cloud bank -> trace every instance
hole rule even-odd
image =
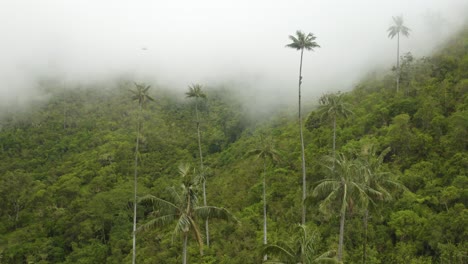
[[[392,16],[403,15],[407,26],[412,30],[409,38],[401,39],[401,53],[410,51],[418,57],[429,53],[463,25],[468,10],[466,0],[392,0],[373,1],[368,0],[269,1],[265,0],[251,1],[246,0],[228,1],[205,0],[191,1],[110,0],[106,1],[76,0],[65,1],[57,0],[6,0],[0,2],[0,33],[2,41],[0,47],[0,105],[16,100],[26,102],[37,95],[37,80],[46,77],[59,78],[71,83],[90,83],[114,78],[123,75],[138,81],[154,82],[172,89],[186,90],[187,85],[195,82],[211,86],[227,83],[236,83],[259,100],[293,100],[297,95],[297,79],[299,63],[299,52],[284,47],[289,43],[288,36],[299,30],[314,33],[321,48],[305,53],[303,69],[303,87],[305,97],[309,99],[329,90],[346,90],[351,88],[363,74],[375,68],[384,67],[390,68],[395,62],[396,50],[396,40],[388,39],[386,30],[392,24]]]

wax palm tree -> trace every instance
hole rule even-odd
[[[301,95],[302,73],[302,68],[303,54],[304,50],[311,51],[312,49],[321,47],[315,42],[316,37],[311,32],[306,35],[301,31],[296,31],[296,36],[290,35],[289,39],[293,42],[285,46],[294,49],[301,51],[298,86],[299,90],[298,97],[299,95],[298,105],[299,113],[298,113],[300,132],[301,149],[302,167],[303,188],[302,203],[302,224],[305,224],[306,218],[306,210],[304,202],[307,196],[306,187],[306,179],[305,156],[302,119],[301,110]]]
[[[264,249],[264,253],[274,256],[276,260],[267,261],[263,263],[288,264],[295,264],[332,263],[340,263],[332,256],[335,254],[332,250],[321,254],[317,252],[317,246],[320,242],[320,237],[317,231],[310,232],[305,225],[297,225],[297,233],[291,242],[280,241],[275,244],[267,245]]]
[[[369,186],[372,190],[376,190],[378,193],[370,193],[369,196],[373,196],[374,200],[387,201],[391,200],[392,196],[391,192],[395,190],[403,190],[406,188],[402,184],[392,179],[390,173],[383,169],[383,165],[384,157],[390,152],[390,148],[387,148],[379,154],[377,154],[377,150],[374,145],[367,144],[362,147],[359,157],[360,166],[363,171],[361,172],[364,176],[365,185]],[[367,257],[367,237],[369,213],[369,207],[365,206],[363,221],[364,227],[363,263],[366,263]]]
[[[397,36],[397,93],[399,89],[400,69],[399,60],[400,54],[399,56],[399,51],[400,33],[404,36],[408,37],[409,35],[410,29],[403,24],[404,23],[403,18],[402,16],[395,16],[397,17],[392,17],[394,24],[395,25],[390,26],[387,31],[388,33],[388,37],[392,39],[396,36]]]
[[[201,141],[200,124],[199,112],[198,107],[200,99],[206,99],[206,94],[202,90],[202,86],[199,84],[193,84],[189,87],[189,91],[185,93],[188,98],[195,98],[196,125],[197,129],[197,133],[199,153],[200,165],[200,170],[202,177],[203,201],[205,206],[207,205],[206,192],[206,174],[204,168],[202,149]],[[205,222],[206,236],[206,244],[209,248],[210,241],[209,228],[208,218]]]
[[[183,264],[187,264],[187,246],[189,234],[192,233],[198,244],[201,256],[203,253],[203,240],[201,231],[197,223],[197,218],[204,219],[211,218],[216,219],[233,220],[237,221],[227,209],[213,206],[199,206],[197,193],[199,184],[201,180],[199,175],[195,175],[194,171],[186,164],[179,166],[179,172],[182,177],[183,181],[179,191],[173,187],[169,189],[170,198],[166,200],[150,195],[145,196],[140,199],[140,202],[144,203],[148,202],[153,204],[156,210],[152,214],[155,218],[138,228],[138,231],[143,231],[157,227],[161,227],[166,226],[176,221],[172,236],[173,241],[178,234],[182,234],[183,242],[183,250],[182,254],[183,260]]]
[[[323,95],[319,100],[320,105],[318,109],[319,114],[321,119],[325,118],[331,120],[333,125],[333,158],[335,158],[336,144],[336,121],[339,116],[346,117],[354,113],[349,109],[350,105],[344,101],[342,93],[338,92],[339,93],[332,93]]]
[[[139,144],[141,124],[140,118],[143,107],[147,101],[155,101],[152,97],[147,94],[151,86],[147,86],[144,84],[139,84],[135,83],[135,90],[129,90],[132,94],[131,100],[138,101],[137,127],[137,132],[135,152],[134,171],[134,201],[133,230],[132,234],[133,238],[133,248],[132,263],[135,264],[136,260],[136,235],[137,213],[137,186],[138,166]]]
[[[327,178],[318,182],[318,184],[314,189],[313,196],[317,196],[324,197],[319,207],[322,212],[327,213],[336,206],[339,206],[340,210],[340,227],[338,253],[338,260],[342,262],[343,253],[344,235],[344,231],[346,215],[346,211],[351,209],[355,206],[361,205],[365,207],[369,202],[373,202],[370,195],[379,195],[378,191],[373,189],[366,185],[359,162],[355,159],[351,159],[342,154],[339,154],[336,159],[330,156],[326,157],[327,168],[330,172]]]
[[[267,212],[266,189],[266,183],[267,163],[271,162],[276,163],[280,161],[280,154],[275,148],[274,144],[271,138],[266,138],[262,136],[259,142],[260,143],[258,147],[249,151],[247,154],[250,155],[254,155],[258,158],[262,159],[263,163],[263,178],[262,176],[263,184],[263,215],[264,225],[263,244],[266,245],[267,243]],[[264,260],[267,260],[267,255],[264,255]]]

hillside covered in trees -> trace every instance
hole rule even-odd
[[[296,114],[280,110],[272,116],[259,118],[249,113],[232,87],[203,87],[203,97],[195,90],[180,94],[155,86],[145,89],[151,99],[139,104],[139,97],[132,99],[135,83],[121,80],[117,85],[63,88],[61,81],[46,80],[41,83],[42,92],[48,99],[23,110],[3,110],[0,127],[0,263],[132,263],[132,233],[134,202],[134,179],[138,177],[137,202],[136,263],[180,263],[185,242],[189,263],[256,263],[280,261],[289,263],[336,260],[342,242],[343,263],[468,263],[468,177],[468,32],[466,28],[458,36],[448,41],[446,47],[429,57],[415,58],[409,53],[401,55],[399,91],[395,89],[395,71],[369,75],[350,92],[325,94],[316,102],[305,102],[316,106],[313,111],[304,113],[304,135],[307,177],[306,224],[301,226],[302,190],[301,149]],[[209,247],[207,243],[206,220],[209,225]],[[206,184],[206,203],[202,192]]]

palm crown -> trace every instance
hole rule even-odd
[[[344,102],[342,93],[339,92],[335,94],[326,94],[322,96],[319,100],[320,105],[319,110],[320,115],[321,113],[321,118],[327,117],[330,118],[335,118],[341,115],[342,116],[346,117],[352,114],[352,112],[349,108],[349,104],[345,102]]]
[[[129,91],[133,93],[132,100],[138,101],[139,105],[144,105],[146,101],[154,101],[154,99],[150,96],[148,95],[148,91],[151,86],[146,86],[145,84],[141,84],[135,83],[135,90],[131,90]]]
[[[170,195],[168,201],[151,195],[143,196],[139,202],[149,202],[156,206],[157,210],[152,214],[157,217],[142,226],[137,230],[141,231],[161,226],[165,226],[176,221],[176,225],[173,232],[173,240],[177,234],[183,233],[185,237],[192,230],[196,240],[199,245],[200,253],[203,254],[203,241],[201,232],[197,222],[197,218],[205,219],[209,218],[238,221],[230,213],[227,209],[213,206],[199,206],[198,201],[198,187],[200,182],[200,178],[190,166],[186,164],[179,165],[179,173],[182,178],[182,183],[179,190],[170,187],[169,192]]]
[[[265,160],[269,159],[274,162],[278,162],[281,160],[280,155],[280,154],[276,149],[273,140],[270,138],[266,138],[262,136],[260,140],[258,147],[247,152],[247,155],[254,155],[258,158],[260,158]]]
[[[189,91],[185,93],[188,98],[194,98],[192,97],[199,98],[206,98],[206,94],[202,91],[202,86],[199,84],[191,84],[193,85],[189,86]]]
[[[407,27],[403,25],[404,21],[402,16],[395,16],[397,17],[392,17],[394,22],[394,25],[390,26],[387,31],[388,31],[388,37],[392,38],[398,34],[400,33],[408,38],[410,29]]]
[[[332,251],[328,251],[320,254],[318,251],[318,245],[320,242],[320,235],[314,230],[310,231],[305,225],[297,225],[297,233],[292,236],[292,241],[279,241],[275,244],[268,245],[264,248],[264,252],[272,255],[281,260],[281,261],[271,260],[263,263],[288,264],[294,264],[299,263],[303,264],[324,263],[338,263],[338,261],[333,258],[334,252]]]
[[[325,162],[332,165],[325,165],[330,171],[329,177],[323,180],[319,181],[313,192],[313,196],[325,196],[319,207],[320,211],[326,214],[330,214],[329,210],[336,202],[341,203],[341,210],[353,209],[353,206],[366,204],[369,202],[373,202],[369,194],[377,196],[381,195],[379,192],[367,186],[361,173],[361,169],[357,160],[352,158],[351,159],[343,154],[339,154],[337,158],[326,156]],[[336,169],[333,167],[336,162]]]
[[[296,32],[296,36],[294,36],[290,35],[289,37],[293,42],[285,46],[288,47],[293,48],[297,50],[303,50],[301,49],[312,50],[320,46],[314,41],[317,38],[311,33],[306,34],[299,30],[297,31]]]

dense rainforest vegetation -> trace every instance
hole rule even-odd
[[[369,75],[350,92],[325,94],[316,102],[304,102],[314,110],[304,113],[304,136],[307,173],[306,224],[301,226],[302,198],[301,144],[296,114],[281,110],[261,118],[250,113],[233,87],[202,87],[203,95],[192,86],[188,93],[139,84],[152,97],[143,104],[130,91],[136,88],[134,82],[120,81],[115,85],[77,86],[64,89],[62,81],[46,80],[41,83],[41,90],[48,99],[34,104],[24,110],[2,110],[0,132],[0,263],[131,263],[134,202],[134,181],[138,175],[137,206],[136,263],[180,263],[183,259],[183,244],[187,244],[187,257],[189,263],[261,263],[265,260],[275,263],[307,263],[336,260],[342,240],[343,263],[468,263],[468,177],[468,28],[455,37],[431,57],[415,58],[409,53],[402,55],[399,67],[399,92],[395,86],[396,71]],[[209,220],[209,248],[206,244],[207,216]]]

